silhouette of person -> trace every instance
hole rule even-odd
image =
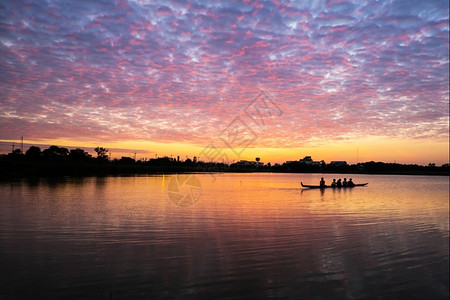
[[[347,179],[345,177],[342,184],[344,186],[342,187],[347,187],[348,185]]]
[[[352,180],[352,178],[350,178],[347,184],[348,184],[348,187],[354,187],[355,185]]]
[[[338,188],[342,187],[342,183],[340,177],[337,182],[337,187],[340,187]]]
[[[320,181],[320,187],[325,187],[325,182],[323,176]]]
[[[331,184],[332,187],[336,187],[337,185],[336,179],[333,179],[332,183]]]

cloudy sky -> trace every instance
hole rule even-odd
[[[149,155],[196,155],[219,160],[217,152],[228,159],[253,159],[256,154],[264,161],[280,162],[310,155],[315,159],[358,161],[374,160],[425,163],[448,163],[449,132],[449,4],[447,0],[418,1],[404,0],[382,1],[297,1],[281,0],[213,1],[207,0],[179,1],[111,0],[95,1],[7,1],[0,1],[0,140],[5,142],[18,141],[22,135],[28,143],[82,146],[88,150],[98,145],[133,150],[147,150]]]

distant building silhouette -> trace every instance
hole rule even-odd
[[[305,156],[304,158],[299,160],[300,162],[308,165],[312,165],[313,164],[313,160],[311,156]]]
[[[323,160],[319,161],[314,161],[311,156],[306,156],[298,161],[302,164],[313,166],[319,166],[323,164],[324,164],[324,162]]]
[[[241,166],[253,166],[257,167],[265,165],[264,164],[263,162],[257,161],[240,160],[240,161],[236,163],[236,165]]]

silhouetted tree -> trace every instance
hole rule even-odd
[[[106,161],[107,159],[108,161],[108,157],[107,155],[108,149],[101,147],[97,147],[93,150],[97,153],[97,159]]]
[[[121,160],[120,158],[119,163],[124,164],[134,164],[135,162],[135,160],[133,158],[129,157],[121,157]]]
[[[21,159],[25,156],[24,155],[20,149],[15,149],[15,150],[8,154],[8,158],[9,157],[15,160],[17,159]]]
[[[25,156],[31,159],[38,159],[40,158],[42,153],[40,148],[36,146],[32,146],[26,151]]]
[[[21,150],[19,149],[15,149],[12,153],[12,154],[17,155],[23,154]]]
[[[70,154],[69,155],[70,159],[78,161],[85,161],[91,158],[92,156],[81,148],[78,148],[70,150]]]
[[[68,154],[69,156],[69,151],[67,148],[55,146],[53,145],[46,149],[42,152],[43,157],[47,159],[54,160],[61,160],[67,158]]]

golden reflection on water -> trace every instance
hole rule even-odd
[[[307,190],[299,187],[300,177],[308,177],[308,182],[317,183],[321,175],[269,174],[223,174],[218,176],[218,180],[212,183],[202,179],[203,189],[202,199],[199,203],[199,209],[212,204],[223,204],[223,208],[229,211],[244,213],[250,217],[260,214],[266,215],[274,211],[281,215],[295,211],[296,213],[337,214],[352,214],[356,215],[385,218],[387,214],[407,219],[417,216],[428,215],[448,224],[448,219],[443,217],[448,211],[448,184],[448,178],[444,177],[440,182],[435,177],[391,176],[379,176],[355,175],[357,182],[369,182],[369,186],[350,189]]]
[[[368,298],[374,290],[389,298],[399,291],[407,294],[410,290],[425,296],[448,295],[448,228],[449,224],[448,177],[352,175],[355,182],[369,182],[368,186],[351,189],[303,190],[299,183],[317,184],[323,175],[327,181],[343,175],[306,174],[226,174],[201,174],[94,178],[26,181],[0,185],[3,198],[0,213],[0,263],[14,262],[16,269],[8,270],[8,277],[0,272],[10,286],[20,288],[29,282],[29,264],[39,277],[51,267],[56,277],[61,277],[69,292],[75,286],[88,286],[93,282],[101,286],[108,280],[122,284],[115,292],[120,294],[129,289],[142,296],[149,292],[167,296],[174,289],[183,297],[192,292],[225,293],[236,296],[243,295],[247,298],[262,298],[272,295],[283,297],[291,295],[306,298],[310,295],[321,295],[325,298]],[[192,188],[201,192],[200,198],[190,206],[180,206],[170,199],[169,183],[176,176],[183,178],[196,177],[202,187],[185,185],[179,192],[189,194]],[[41,280],[35,289],[52,288],[53,280]],[[136,278],[144,280],[137,285]]]
[[[16,196],[27,200],[16,204],[29,205],[30,201],[39,210],[53,210],[53,217],[64,217],[68,215],[88,219],[102,218],[110,224],[119,224],[123,218],[136,218],[142,220],[177,215],[211,219],[215,218],[233,220],[238,219],[249,223],[267,221],[286,218],[308,218],[312,215],[324,222],[331,216],[376,220],[392,219],[398,222],[422,222],[433,225],[440,230],[448,230],[448,178],[401,176],[354,176],[356,182],[369,182],[369,186],[350,189],[307,190],[299,186],[300,176],[304,182],[317,183],[322,175],[310,174],[215,174],[217,181],[204,174],[197,174],[201,184],[200,200],[190,207],[180,207],[171,202],[165,182],[175,175],[132,177],[116,177],[73,179],[58,181],[51,181],[44,184],[29,182],[25,189],[21,185],[11,186]],[[36,213],[25,208],[18,213]]]

